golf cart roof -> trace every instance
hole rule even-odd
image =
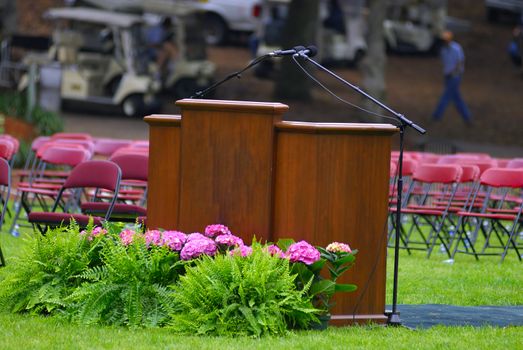
[[[68,7],[66,8],[55,8],[48,10],[45,14],[45,18],[53,20],[58,20],[62,19],[67,20],[73,20],[99,24],[114,25],[120,27],[131,27],[132,25],[144,22],[141,16],[126,14],[111,12],[97,9],[77,7]]]

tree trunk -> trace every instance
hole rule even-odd
[[[368,20],[367,47],[368,45],[367,53],[360,66],[362,74],[362,85],[365,91],[372,96],[382,102],[384,101],[386,95],[385,74],[386,58],[385,47],[385,43],[383,31],[383,22],[385,18],[386,10],[386,0],[368,0],[369,11]],[[382,109],[366,98],[363,102],[365,108],[378,113],[385,113]],[[362,117],[364,121],[370,121],[368,116]],[[376,121],[373,117],[372,121]]]
[[[282,49],[289,49],[300,44],[306,46],[315,42],[318,23],[319,0],[292,0],[289,6],[289,10],[284,30],[282,43],[283,45]],[[281,99],[308,100],[311,98],[311,81],[294,62],[291,57],[286,57],[281,59],[281,68],[277,77],[274,94],[276,98]]]

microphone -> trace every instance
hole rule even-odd
[[[299,56],[303,57],[306,56],[310,58],[310,57],[314,57],[317,53],[318,52],[317,48],[313,45],[308,46],[308,47],[301,50],[295,54],[293,55],[295,56]]]
[[[303,46],[295,46],[294,48],[287,50],[277,50],[272,52],[267,55],[270,57],[274,57],[291,56],[297,54],[302,51],[303,51],[308,49]]]

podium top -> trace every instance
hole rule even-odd
[[[293,132],[316,133],[320,134],[329,133],[366,133],[370,132],[384,134],[392,134],[400,130],[397,127],[391,124],[367,123],[324,123],[310,122],[288,121],[282,121],[275,124],[276,128],[282,131]]]
[[[183,109],[202,110],[202,109],[211,110],[245,112],[251,111],[257,113],[278,114],[282,114],[290,108],[286,105],[281,103],[265,102],[242,101],[224,100],[196,99],[184,99],[176,101],[176,105]]]

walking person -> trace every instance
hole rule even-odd
[[[432,116],[435,121],[441,120],[447,105],[453,101],[457,109],[466,124],[472,125],[471,114],[462,97],[459,89],[464,71],[465,56],[461,45],[454,41],[453,40],[453,33],[449,31],[445,31],[442,35],[443,45],[440,53],[443,66],[443,70],[445,81],[445,85],[443,93],[435,110]]]

